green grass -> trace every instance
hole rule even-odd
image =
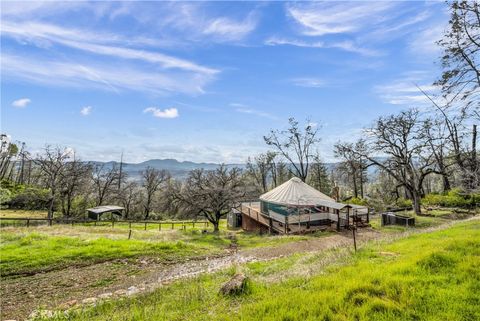
[[[26,274],[61,268],[71,265],[86,265],[121,258],[129,258],[141,256],[153,256],[164,261],[177,261],[188,257],[201,255],[213,251],[213,249],[178,241],[167,241],[159,242],[139,240],[113,239],[103,237],[92,239],[86,239],[79,237],[55,236],[37,232],[16,233],[2,231],[1,235],[0,256],[0,272],[2,276],[18,274]]]
[[[390,243],[372,243],[362,249],[355,255],[349,255],[348,250],[344,249],[318,254],[296,255],[269,262],[253,263],[240,267],[250,277],[249,290],[246,294],[236,297],[223,297],[218,294],[219,287],[234,273],[233,269],[209,275],[204,275],[192,280],[183,280],[157,290],[153,293],[115,301],[108,301],[93,308],[86,308],[70,315],[68,320],[277,320],[460,320],[480,320],[480,271],[478,267],[480,260],[480,222],[476,221],[458,223],[451,228],[426,234],[418,234]]]
[[[450,211],[438,211],[432,216],[419,216],[415,215],[413,211],[406,211],[402,212],[398,212],[399,215],[407,216],[415,218],[415,227],[407,227],[395,225],[381,226],[381,219],[380,215],[371,218],[370,223],[373,228],[385,232],[399,232],[406,231],[409,229],[416,228],[414,229],[433,227],[438,226],[449,221],[448,219],[444,218],[444,216],[453,213]]]
[[[227,231],[226,226],[226,221],[221,221],[221,229],[219,233],[203,232],[205,228],[201,226],[191,227],[184,231],[178,228],[172,230],[171,226],[158,232],[158,227],[144,230],[133,225],[131,239],[128,241],[128,224],[112,228],[110,223],[104,223],[94,226],[74,225],[60,225],[33,227],[10,227],[2,228],[0,235],[0,276],[6,276],[28,274],[64,268],[74,264],[84,266],[111,260],[144,256],[153,257],[161,261],[182,261],[186,258],[208,255],[216,255],[221,253],[232,244],[232,238],[239,248],[247,248],[265,246],[274,246],[283,243],[297,241],[329,234],[325,233],[306,236],[270,236],[240,231]]]

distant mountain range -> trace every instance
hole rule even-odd
[[[154,159],[138,163],[123,163],[123,171],[128,174],[128,176],[135,179],[140,178],[141,172],[149,167],[160,170],[167,170],[171,173],[173,177],[181,179],[186,177],[191,170],[198,169],[212,170],[218,167],[221,164],[213,163],[199,163],[188,161],[179,161],[175,159]],[[87,163],[98,165],[103,165],[107,168],[111,168],[116,165],[119,166],[120,162],[115,161],[105,162],[91,161]],[[246,164],[226,164],[227,167],[237,167],[244,168]]]
[[[149,167],[161,170],[168,170],[174,178],[183,179],[187,177],[189,171],[196,169],[214,170],[221,164],[217,163],[199,163],[188,161],[179,161],[175,159],[153,159],[139,163],[123,163],[123,170],[131,179],[140,179],[142,171]],[[115,161],[105,162],[91,161],[87,163],[98,165],[103,165],[107,168],[111,168],[115,165],[119,166],[120,162]],[[226,164],[228,168],[237,167],[244,169],[246,165],[244,164]],[[328,171],[333,170],[338,163],[325,163]],[[368,171],[370,176],[374,171],[374,167],[369,167]]]

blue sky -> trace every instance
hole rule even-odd
[[[423,108],[427,103],[415,86],[420,86],[427,91],[435,91],[431,84],[441,72],[436,59],[441,53],[435,43],[441,36],[448,21],[448,12],[444,2],[117,2],[1,2],[1,131],[10,135],[14,141],[25,141],[32,151],[39,151],[46,143],[74,148],[83,160],[118,160],[123,149],[126,161],[137,162],[154,158],[215,162],[244,162],[247,157],[267,150],[262,137],[272,128],[285,129],[288,118],[309,119],[320,126],[321,143],[318,148],[324,159],[331,162],[333,144],[339,140],[353,140],[377,117],[411,107]]]

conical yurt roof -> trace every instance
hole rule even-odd
[[[306,206],[314,206],[324,204],[327,202],[331,202],[335,203],[334,199],[322,193],[304,182],[295,176],[288,181],[268,192],[260,196],[260,200],[267,202],[284,205],[299,206],[299,205]]]

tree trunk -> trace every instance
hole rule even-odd
[[[212,222],[214,228],[213,232],[216,233],[220,232],[219,231],[219,221],[216,221]]]
[[[352,175],[352,177],[354,196],[356,198],[358,198],[358,191],[356,177],[356,172],[354,171]]]
[[[443,187],[443,191],[444,193],[449,191],[451,189],[451,185],[447,174],[445,173],[442,174]]]
[[[55,198],[53,194],[52,195],[50,199],[50,202],[48,211],[48,215],[47,217],[48,219],[52,219],[53,217],[54,204]]]
[[[421,196],[419,191],[415,190],[411,192],[412,196],[413,206],[414,211],[416,215],[421,215]]]

